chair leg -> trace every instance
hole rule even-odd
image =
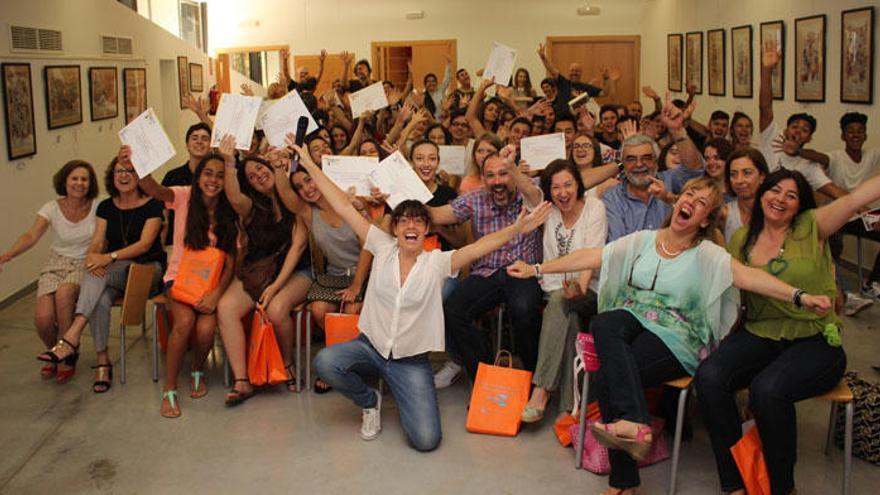
[[[850,484],[852,460],[853,428],[854,401],[846,402],[845,411],[845,424],[844,447],[844,468],[842,490],[842,495],[848,495],[850,490]]]
[[[826,435],[826,440],[824,450],[826,456],[830,455],[830,447],[836,432],[836,421],[838,413],[838,402],[831,402],[831,408],[829,418],[829,422]]]
[[[295,354],[294,354],[296,374],[296,383],[295,388],[296,392],[300,392],[302,389],[302,381],[301,370],[302,372],[301,349],[302,311],[297,311],[294,316],[295,324]]]
[[[680,451],[681,440],[688,392],[687,388],[680,390],[676,421],[676,427],[673,444],[673,449],[669,490],[669,495],[674,495],[676,491],[677,473]]]
[[[498,307],[496,330],[496,352],[496,357],[502,348],[503,330],[503,305]]]
[[[126,381],[126,337],[125,333],[126,329],[124,325],[120,325],[120,383],[125,385]]]
[[[158,333],[159,329],[158,318],[158,305],[154,301],[152,312],[152,316],[153,328],[151,341],[152,351],[152,382],[158,382]]]
[[[858,292],[863,293],[862,289],[863,283],[863,273],[862,264],[863,254],[862,237],[857,235],[856,237],[857,241],[857,272],[858,280],[857,279],[858,286]]]
[[[311,311],[306,312],[306,331],[305,354],[305,364],[304,362],[306,376],[305,389],[310,391],[312,387],[311,372],[311,342],[312,338],[311,325]]]
[[[575,443],[574,447],[576,452],[575,461],[575,465],[576,469],[582,469],[582,458],[584,450],[584,441],[586,433],[586,412],[588,400],[589,384],[590,373],[586,370],[584,374],[579,413],[579,425],[577,437],[571,440]]]
[[[224,349],[224,365],[223,363],[224,371],[224,386],[228,388],[232,386],[232,380],[231,378],[232,372],[228,357]]]

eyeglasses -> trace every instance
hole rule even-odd
[[[657,266],[652,281],[650,288],[645,288],[637,286],[633,282],[633,275],[634,269],[639,260],[642,255],[638,255],[633,262],[629,275],[628,286],[635,289],[639,290],[654,291],[656,283],[658,277],[661,260],[658,259]]]
[[[404,225],[411,224],[422,227],[426,226],[428,222],[426,218],[417,216],[402,216],[395,222],[399,225]]]
[[[115,169],[114,172],[115,175],[134,175],[136,174],[135,169],[131,168],[127,168],[123,169]]]
[[[638,162],[644,163],[649,165],[655,163],[656,159],[653,155],[647,155],[637,156],[632,155],[623,157],[623,162],[628,165],[632,165]]]
[[[575,150],[593,150],[594,148],[592,144],[590,143],[577,143],[572,145],[572,149]]]

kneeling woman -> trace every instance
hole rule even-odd
[[[237,235],[236,215],[223,192],[225,170],[223,157],[217,154],[209,154],[199,162],[194,172],[194,180],[192,186],[168,187],[160,185],[149,175],[138,182],[144,191],[174,211],[174,236],[171,257],[163,281],[171,296],[170,306],[173,319],[172,332],[168,343],[165,384],[161,412],[164,417],[175,418],[181,415],[177,397],[177,376],[193,330],[197,331],[191,375],[192,379],[190,397],[199,399],[208,393],[204,379],[203,364],[213,344],[217,323],[216,310],[219,300],[232,278]],[[200,251],[209,248],[218,248],[224,255],[222,272],[218,286],[207,293],[194,305],[175,300],[170,289],[175,280],[185,250]],[[119,154],[120,163],[130,164],[131,149],[124,145]]]
[[[460,268],[506,243],[516,235],[536,229],[548,216],[550,205],[546,202],[530,214],[521,216],[516,223],[459,250],[423,252],[423,240],[429,229],[429,215],[426,207],[417,201],[403,201],[392,213],[392,237],[373,225],[356,210],[346,195],[328,179],[301,148],[294,146],[314,183],[332,207],[353,229],[366,250],[373,254],[372,269],[373,279],[367,288],[359,325],[361,335],[355,340],[325,348],[315,358],[314,365],[320,377],[363,409],[361,437],[366,440],[374,439],[381,430],[381,394],[364,383],[363,375],[380,377],[387,382],[399,406],[402,426],[412,446],[419,451],[429,451],[438,447],[441,437],[440,420],[428,352],[445,350],[441,290],[446,278],[454,276]]]
[[[825,312],[830,305],[829,297],[807,295],[763,271],[746,266],[734,259],[721,247],[707,240],[715,228],[722,201],[722,191],[714,179],[704,177],[688,181],[673,208],[672,215],[661,230],[635,232],[601,248],[587,248],[542,264],[531,266],[519,261],[507,269],[510,274],[522,278],[541,274],[601,268],[599,287],[599,313],[590,324],[601,366],[596,377],[597,396],[604,423],[593,424],[593,435],[610,449],[611,472],[607,494],[630,494],[640,483],[636,462],[646,455],[652,443],[649,412],[643,389],[694,374],[700,359],[716,346],[735,321],[738,297],[732,286],[759,293],[791,304],[796,293],[800,304],[816,312]]]
[[[834,312],[819,317],[802,308],[778,303],[750,289],[742,295],[746,306],[743,330],[733,333],[722,342],[718,350],[701,365],[696,378],[696,387],[715,454],[722,490],[743,495],[743,483],[729,449],[741,436],[741,421],[734,397],[737,390],[749,387],[749,408],[755,418],[762,442],[772,494],[793,494],[797,438],[795,402],[825,393],[838,383],[846,368],[846,357],[841,345],[838,330],[840,322]],[[812,190],[800,173],[781,169],[768,175],[757,191],[754,208],[747,226],[738,230],[729,241],[728,250],[738,260],[812,292],[835,298],[836,290],[833,263],[827,239],[863,207],[880,198],[880,176],[869,179],[849,194],[817,209]]]

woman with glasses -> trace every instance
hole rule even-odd
[[[723,248],[708,240],[716,226],[722,202],[722,191],[714,179],[703,177],[687,182],[663,228],[657,231],[638,231],[600,248],[586,248],[542,264],[528,265],[520,261],[508,268],[509,275],[522,278],[575,270],[600,269],[598,313],[590,325],[601,365],[596,377],[597,396],[603,421],[592,424],[592,431],[597,440],[610,448],[609,455],[612,467],[607,494],[631,494],[640,483],[636,462],[646,457],[652,442],[649,411],[643,390],[671,380],[693,375],[699,362],[721,341],[735,321],[738,301],[737,287],[821,313],[830,307],[829,297],[809,295],[759,269],[746,266],[735,259]]]
[[[166,257],[159,238],[163,214],[163,205],[150,197],[140,188],[135,170],[130,164],[121,164],[115,156],[105,174],[105,187],[110,196],[99,204],[96,211],[95,229],[85,259],[85,274],[81,287],[72,324],[52,349],[38,356],[39,360],[56,364],[73,359],[79,354],[80,339],[86,325],[90,326],[97,355],[96,374],[92,390],[96,393],[106,392],[112,384],[112,368],[107,350],[110,325],[110,312],[113,301],[123,293],[131,264],[151,264],[154,268],[151,292],[157,290],[162,276]]]

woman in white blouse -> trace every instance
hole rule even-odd
[[[441,434],[439,414],[428,352],[444,350],[444,323],[441,290],[447,277],[456,276],[459,269],[504,244],[515,236],[536,229],[549,216],[550,204],[545,202],[528,215],[522,214],[515,224],[482,238],[474,243],[458,250],[424,252],[422,243],[429,229],[428,209],[419,202],[410,200],[400,203],[392,213],[392,237],[373,225],[354,208],[345,193],[332,183],[300,147],[292,145],[301,158],[301,165],[307,170],[315,184],[334,209],[353,229],[366,250],[373,254],[371,282],[367,288],[358,327],[361,333],[357,339],[323,349],[315,358],[314,365],[319,376],[363,409],[361,435],[364,440],[373,440],[381,430],[381,394],[364,383],[363,375],[381,377],[389,386],[397,402],[403,428],[411,445],[419,451],[431,451],[439,445]]]
[[[83,160],[72,160],[63,166],[53,177],[53,188],[60,197],[45,203],[38,212],[33,225],[4,253],[0,255],[0,270],[4,264],[33,247],[51,227],[54,237],[49,257],[41,271],[38,281],[35,326],[38,334],[47,349],[51,348],[72,323],[77,296],[84,272],[84,259],[95,227],[98,187],[96,175],[92,166]],[[41,367],[40,374],[45,379],[55,378],[60,384],[74,376],[76,358],[70,358],[58,364],[49,363]]]

